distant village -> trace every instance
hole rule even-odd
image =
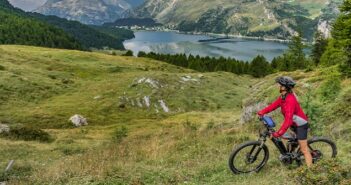
[[[122,28],[132,30],[138,30],[155,31],[177,31],[173,28],[176,26],[155,26],[149,27],[151,26],[144,26],[135,25],[131,26],[116,26],[116,28]]]

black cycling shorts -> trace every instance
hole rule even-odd
[[[291,128],[295,133],[296,135],[298,140],[305,140],[307,139],[309,124],[307,124],[300,126],[296,127],[296,126],[291,127]]]

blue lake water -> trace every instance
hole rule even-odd
[[[252,40],[250,39],[236,38],[216,40],[209,36],[205,35],[201,35],[183,34],[175,32],[149,31],[137,31],[135,34],[135,38],[124,42],[125,48],[131,50],[136,54],[140,51],[150,52],[152,51],[158,53],[170,54],[183,53],[204,56],[219,57],[221,56],[235,58],[240,60],[249,61],[258,55],[264,55],[268,60],[272,60],[275,57],[280,55],[288,48],[287,44],[272,41]]]

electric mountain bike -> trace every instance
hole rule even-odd
[[[249,141],[239,145],[232,152],[229,158],[229,167],[231,171],[235,174],[258,172],[265,166],[269,158],[269,151],[267,145],[265,144],[267,140],[274,131],[275,124],[271,117],[265,116],[259,119],[264,123],[265,129],[262,133],[261,131],[258,141]],[[296,136],[291,134],[286,134],[281,138],[273,138],[271,139],[276,148],[279,150],[280,154],[279,160],[285,165],[291,165],[294,161],[299,167],[304,162],[304,156],[301,151]],[[337,150],[336,146],[334,142],[327,138],[321,137],[315,137],[308,140],[308,146],[310,151],[313,158],[313,163],[326,158],[335,158],[337,154]],[[286,145],[283,143],[282,139],[287,140]]]

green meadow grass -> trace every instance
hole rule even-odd
[[[273,79],[279,75],[291,75],[300,82],[296,92],[303,104],[308,94],[314,97],[313,103],[324,108],[317,123],[323,126],[321,133],[336,140],[339,150],[339,158],[346,165],[350,165],[351,146],[348,140],[351,121],[348,110],[350,109],[350,79],[340,79],[341,90],[337,92],[334,101],[324,97],[329,90],[324,84],[333,76],[339,76],[335,68],[320,69],[310,72],[299,71],[291,73],[274,74],[262,79],[254,79],[248,76],[239,76],[229,73],[220,72],[212,73],[200,73],[144,58],[114,56],[98,53],[72,51],[20,46],[0,46],[0,65],[4,67],[0,72],[0,121],[13,127],[25,126],[35,130],[40,128],[53,138],[51,142],[28,141],[0,137],[0,169],[4,169],[10,159],[16,160],[14,167],[8,174],[0,175],[0,180],[7,179],[10,184],[237,184],[297,184],[289,175],[300,169],[283,166],[278,159],[278,153],[268,141],[271,154],[267,166],[259,173],[244,175],[232,175],[227,166],[227,160],[232,149],[241,142],[258,139],[258,131],[263,128],[257,120],[244,124],[240,123],[242,108],[252,103],[263,101],[270,102],[278,95]],[[87,127],[75,128],[67,121],[73,114],[80,114],[86,117],[89,123]],[[150,97],[151,107],[132,105],[131,101],[141,99],[146,96]],[[147,83],[137,83],[143,77],[157,81],[157,88]],[[164,100],[170,110],[169,114],[163,112],[158,100]],[[190,81],[182,80],[191,77]]]

